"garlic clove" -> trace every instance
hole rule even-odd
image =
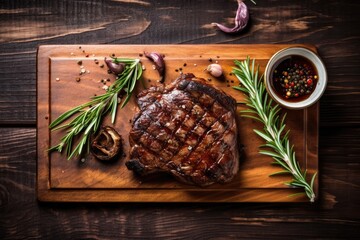
[[[112,60],[114,59],[107,59],[105,56],[105,60],[104,60],[110,71],[116,75],[118,75],[122,73],[125,69],[125,64],[123,63],[116,63]]]
[[[211,75],[215,77],[219,77],[223,75],[223,71],[221,65],[214,63],[215,64],[210,64],[206,69],[206,71],[210,73]]]

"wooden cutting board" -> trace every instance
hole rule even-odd
[[[80,104],[88,101],[90,97],[104,93],[104,83],[100,80],[104,79],[107,86],[114,82],[115,77],[107,72],[107,68],[103,66],[105,57],[116,55],[117,57],[140,58],[145,68],[143,79],[146,86],[157,85],[158,73],[153,68],[153,64],[141,54],[145,51],[165,54],[166,72],[166,84],[178,77],[180,73],[194,73],[197,77],[201,77],[223,90],[239,101],[244,99],[243,94],[231,88],[238,85],[238,80],[231,73],[235,59],[242,60],[249,56],[256,59],[262,73],[271,56],[280,49],[294,45],[275,45],[265,44],[263,45],[54,45],[40,46],[38,50],[37,73],[37,128],[38,132],[37,145],[38,164],[37,181],[37,193],[39,201],[72,202],[222,202],[304,202],[309,201],[304,195],[288,196],[303,190],[289,188],[282,183],[291,180],[291,176],[268,176],[281,169],[271,164],[272,158],[258,154],[258,147],[264,142],[253,132],[254,128],[261,129],[261,125],[253,120],[244,118],[239,115],[238,123],[241,142],[244,146],[243,156],[240,160],[240,171],[232,182],[222,185],[216,184],[203,188],[186,185],[178,182],[169,176],[157,176],[142,178],[136,176],[126,168],[125,163],[129,158],[128,134],[131,127],[131,120],[137,110],[134,94],[127,106],[118,111],[115,127],[124,139],[124,150],[127,155],[110,164],[98,161],[90,154],[81,160],[75,159],[67,160],[65,155],[57,152],[48,153],[47,149],[58,143],[64,131],[49,132],[48,125],[62,113]],[[318,103],[309,108],[302,110],[282,110],[288,114],[287,125],[291,130],[290,139],[295,146],[296,156],[301,166],[308,169],[310,175],[318,171]],[[218,80],[203,71],[210,62],[218,62],[224,69],[225,80]],[[140,92],[144,87],[139,83],[135,91]],[[316,178],[314,191],[318,192],[318,178]],[[107,117],[102,125],[112,125]],[[307,45],[300,45],[315,51],[315,47]],[[245,109],[240,104],[238,110]]]

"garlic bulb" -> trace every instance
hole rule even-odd
[[[214,64],[216,63],[208,65],[207,69],[205,70],[208,72],[213,76],[216,77],[220,77],[223,73],[222,67],[218,64]]]

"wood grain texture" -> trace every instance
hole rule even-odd
[[[44,1],[3,0],[0,4],[0,127],[0,239],[81,239],[85,238],[98,239],[191,239],[195,238],[244,239],[359,239],[359,207],[360,144],[359,140],[360,106],[359,96],[360,34],[359,1],[315,0],[291,0],[257,1],[257,6],[252,5],[250,1],[246,1],[251,13],[251,24],[245,32],[237,35],[224,34],[209,26],[210,22],[221,22],[229,25],[235,14],[236,1],[218,1],[214,0],[184,1],[180,0],[168,1],[156,0],[128,1],[83,1],[78,0]],[[317,205],[278,204],[111,204],[40,204],[36,201],[35,186],[36,164],[36,49],[39,44],[87,44],[165,44],[182,43],[197,44],[220,43],[244,44],[263,43],[307,43],[315,45],[326,65],[329,76],[328,87],[320,103],[319,162],[321,198]],[[126,21],[120,20],[126,15],[130,18]]]

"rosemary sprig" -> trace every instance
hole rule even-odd
[[[84,152],[88,153],[90,146],[90,136],[94,133],[96,133],[104,116],[110,112],[112,124],[114,123],[118,106],[118,93],[122,90],[126,92],[126,97],[122,102],[120,107],[123,108],[129,101],[137,81],[139,80],[142,74],[142,68],[139,59],[115,58],[112,60],[116,63],[121,63],[125,64],[125,68],[123,72],[118,75],[115,82],[109,87],[106,93],[91,98],[89,102],[82,104],[66,112],[61,115],[48,126],[53,131],[61,129],[67,129],[66,134],[61,139],[59,144],[50,148],[49,151],[57,150],[59,152],[65,151],[68,158],[69,159],[76,156],[81,156]],[[67,123],[63,124],[67,119],[77,114],[72,120]],[[73,144],[79,136],[79,140],[75,148],[73,150]]]
[[[249,57],[243,61],[235,61],[236,68],[233,69],[233,73],[237,76],[242,86],[235,86],[234,88],[241,91],[247,95],[245,103],[249,108],[242,111],[244,117],[249,117],[263,123],[264,127],[262,131],[254,129],[254,132],[266,141],[266,144],[262,145],[262,150],[258,151],[262,154],[270,156],[275,160],[273,163],[281,166],[284,170],[271,175],[284,174],[291,174],[293,178],[290,182],[284,183],[290,186],[303,188],[311,203],[314,202],[316,196],[313,189],[313,186],[317,173],[312,176],[310,183],[306,182],[306,170],[302,171],[300,166],[295,157],[295,152],[289,141],[289,130],[284,133],[285,127],[286,126],[285,121],[286,113],[281,119],[279,112],[281,109],[278,104],[273,104],[272,99],[268,97],[268,93],[262,80],[262,76],[259,77],[259,65],[255,70],[255,60],[253,60],[250,68],[250,60]]]

